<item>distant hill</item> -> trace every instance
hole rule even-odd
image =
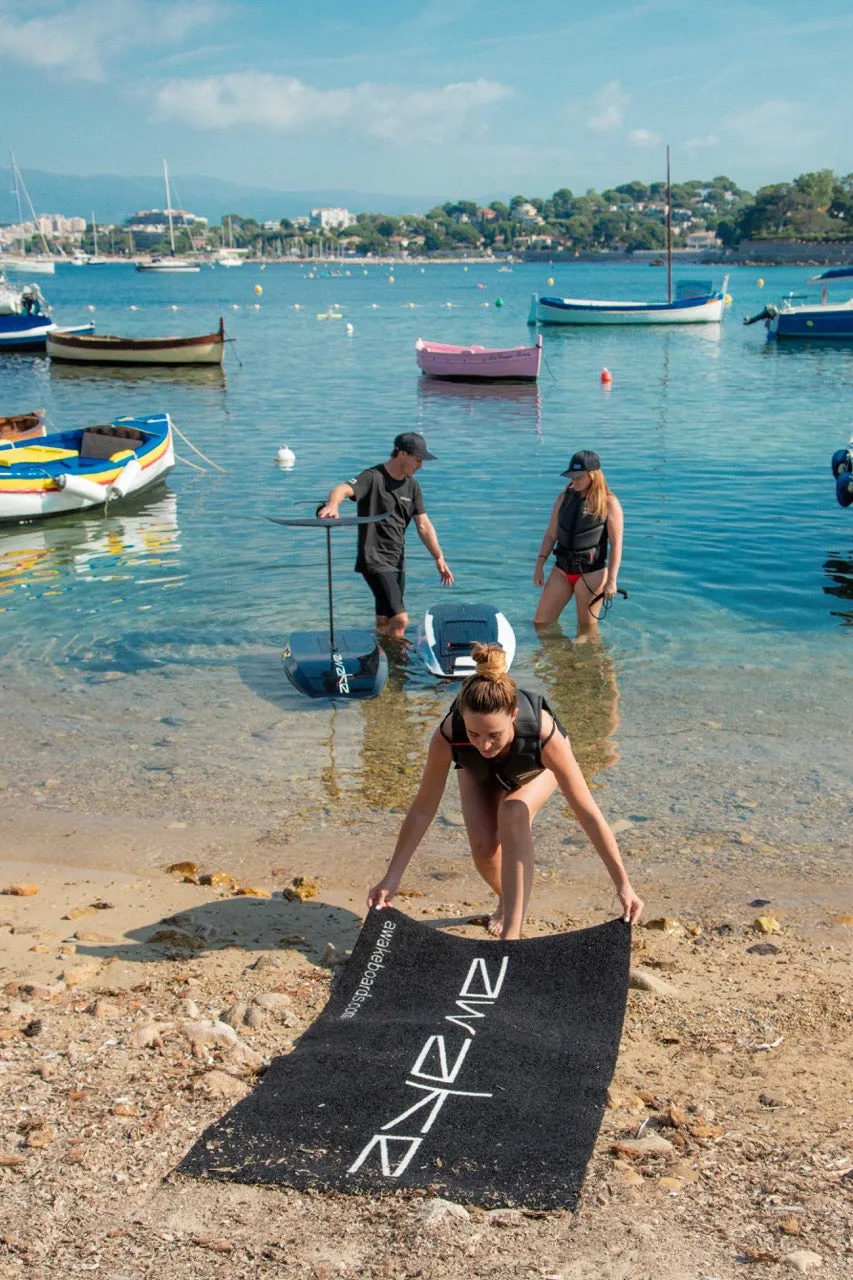
[[[291,191],[245,186],[210,177],[170,174],[174,207],[181,207],[217,223],[228,213],[238,213],[261,221],[305,215],[315,206],[345,207],[353,213],[368,211],[395,214],[424,212],[440,201],[439,197],[398,195],[342,189],[320,189]],[[107,175],[77,176],[22,169],[23,178],[37,212],[90,218],[93,209],[98,223],[119,223],[138,210],[164,207],[165,199],[162,176],[134,177]],[[0,169],[0,224],[16,221],[17,216],[9,169]]]

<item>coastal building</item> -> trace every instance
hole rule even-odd
[[[527,225],[531,226],[540,224],[543,220],[534,205],[528,202],[524,202],[513,207],[511,213],[512,220],[519,222],[523,225]]]
[[[687,235],[685,239],[685,244],[688,249],[715,249],[721,247],[721,242],[714,231],[694,231]]]
[[[327,207],[311,209],[310,225],[323,230],[341,230],[354,224],[355,218],[346,208]]]

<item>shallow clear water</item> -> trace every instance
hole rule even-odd
[[[61,324],[94,318],[99,331],[138,335],[210,332],[223,314],[233,344],[224,371],[111,371],[53,366],[39,356],[5,356],[0,363],[0,414],[45,407],[56,428],[166,410],[187,438],[228,473],[178,466],[165,487],[103,517],[79,516],[0,531],[0,620],[6,707],[114,672],[171,676],[148,689],[153,706],[165,715],[179,680],[194,717],[222,749],[257,698],[304,723],[303,708],[284,680],[276,653],[290,629],[321,624],[326,602],[322,535],[272,525],[266,515],[307,514],[334,482],[387,457],[395,433],[417,427],[439,458],[421,472],[427,506],[463,598],[491,600],[507,613],[519,637],[518,676],[539,683],[566,716],[590,774],[622,759],[610,786],[654,760],[662,735],[720,721],[745,734],[772,720],[794,777],[818,756],[841,791],[849,784],[850,648],[853,638],[853,511],[837,507],[828,458],[850,436],[853,349],[770,345],[760,324],[745,329],[740,320],[807,281],[809,269],[737,269],[728,284],[735,301],[721,327],[544,330],[545,364],[539,386],[498,390],[432,383],[419,377],[413,353],[416,337],[497,345],[526,344],[530,292],[627,298],[662,297],[666,273],[643,266],[515,267],[444,265],[386,267],[349,265],[350,275],[326,276],[296,265],[209,271],[173,279],[136,274],[131,268],[61,269],[43,285]],[[627,515],[621,584],[631,592],[603,623],[604,648],[582,652],[565,636],[538,640],[530,624],[537,594],[531,581],[536,552],[568,458],[576,448],[595,448]],[[377,778],[400,773],[400,795],[408,794],[426,730],[443,698],[412,659],[373,710],[353,711],[343,737],[381,763],[364,769],[357,793],[377,805]],[[354,534],[342,531],[334,537],[337,611],[341,622],[370,624],[372,598],[352,569]],[[409,538],[407,603],[413,621],[440,594],[434,566],[412,530]],[[322,774],[329,748],[313,744],[308,759],[276,759],[277,770]],[[209,691],[229,684],[229,716],[218,715]],[[274,453],[285,443],[297,454],[292,471],[279,468]],[[708,277],[708,268],[684,268],[675,277]],[[611,390],[599,383],[604,365],[614,374]],[[181,457],[206,465],[179,440]]]

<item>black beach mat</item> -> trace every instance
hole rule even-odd
[[[458,938],[416,922],[393,909],[372,910],[325,1009],[288,1055],[275,1059],[257,1088],[204,1133],[179,1166],[179,1172],[210,1178],[374,1194],[402,1188],[424,1188],[457,1202],[539,1209],[574,1208],[596,1137],[619,1047],[629,976],[630,927],[621,920],[566,934],[509,942]]]

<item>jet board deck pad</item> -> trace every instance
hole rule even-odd
[[[349,629],[334,632],[335,650],[330,651],[329,631],[309,631],[292,633],[283,652],[285,671],[292,684],[301,692],[311,697],[319,697],[359,699],[376,696],[386,682],[388,668],[387,656],[377,644],[375,634],[366,630]]]
[[[433,674],[449,678],[461,678],[473,674],[475,667],[471,654],[471,646],[476,643],[498,643],[505,649],[508,669],[515,655],[516,642],[514,633],[504,614],[487,604],[450,601],[434,605],[427,610],[418,630],[417,649],[426,666]]]
[[[202,1135],[180,1165],[180,1172],[204,1177],[371,1194],[403,1188],[426,1188],[453,1201],[537,1209],[574,1208],[597,1133],[616,1059],[626,1004],[631,928],[620,920],[572,933],[513,942],[461,939],[416,922],[393,909],[370,912],[351,956],[335,984],[326,1008],[289,1054],[275,1059],[258,1087]]]

